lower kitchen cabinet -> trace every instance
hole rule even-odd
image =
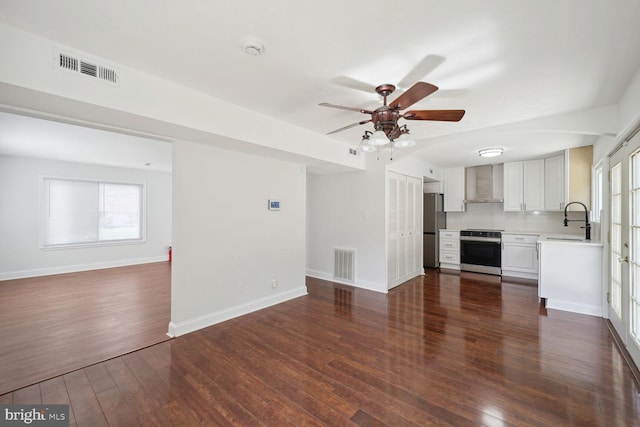
[[[439,246],[440,250],[439,251],[440,267],[447,269],[460,270],[460,231],[456,230],[440,230]]]
[[[562,310],[601,317],[606,303],[603,294],[602,271],[603,261],[602,257],[603,245],[597,242],[577,242],[540,240],[538,244],[540,253],[540,275],[538,287],[539,298],[545,298],[546,308]]]
[[[539,235],[502,233],[502,276],[532,279],[538,279],[538,270],[539,260],[537,244]]]

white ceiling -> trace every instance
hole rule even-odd
[[[170,172],[172,163],[172,148],[169,142],[109,131],[19,115],[0,112],[0,153],[11,156],[31,157],[141,169]]]
[[[573,128],[546,130],[536,125],[536,120],[617,103],[640,64],[639,0],[506,0],[464,1],[400,0],[396,2],[363,0],[309,2],[290,0],[243,0],[225,1],[113,0],[108,2],[91,0],[0,0],[0,21],[104,58],[178,83],[322,134],[368,117],[359,113],[319,107],[320,101],[373,109],[380,101],[375,92],[355,89],[354,85],[373,87],[382,83],[396,84],[409,75],[409,81],[424,80],[442,89],[410,109],[464,109],[468,112],[459,123],[408,122],[412,135],[419,143],[412,152],[439,166],[479,164],[476,149],[498,146],[506,148],[502,161],[532,157],[570,147],[591,144],[598,135]],[[349,144],[357,144],[368,124],[329,136]],[[265,53],[257,58],[244,53],[243,42],[257,39],[265,44]]]

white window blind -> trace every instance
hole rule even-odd
[[[44,227],[43,246],[47,247],[71,245],[95,244],[119,241],[143,240],[143,186],[139,184],[126,184],[54,178],[44,178]]]

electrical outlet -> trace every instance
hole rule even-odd
[[[239,281],[236,286],[238,293],[243,293],[244,291],[244,283],[243,281]]]
[[[278,281],[276,277],[277,276],[272,276],[271,285],[273,289],[276,289],[278,286]]]

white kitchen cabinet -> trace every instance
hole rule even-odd
[[[529,161],[506,163],[504,165],[504,211],[531,211],[544,210],[544,159],[538,159]]]
[[[502,233],[502,276],[532,279],[538,279],[538,266],[539,264],[537,242],[540,235],[526,234],[522,234]]]
[[[567,193],[566,188],[565,165],[565,156],[563,153],[562,155],[546,158],[544,168],[544,188],[545,210],[550,211],[563,211],[566,203],[567,203],[566,198]]]
[[[423,192],[421,179],[407,176],[393,172],[387,172],[387,276],[389,288],[396,286],[422,273],[422,204]]]
[[[464,212],[466,207],[464,202],[465,194],[465,167],[460,167],[458,168],[452,168],[444,169],[443,174],[444,198],[444,212]]]
[[[440,230],[439,235],[439,251],[440,267],[447,269],[460,270],[460,231],[456,230]]]
[[[540,256],[538,293],[540,298],[545,298],[546,308],[561,310],[602,317],[604,304],[603,298],[602,267],[603,263],[602,253],[603,245],[597,242],[576,242],[540,239],[538,243]]]

